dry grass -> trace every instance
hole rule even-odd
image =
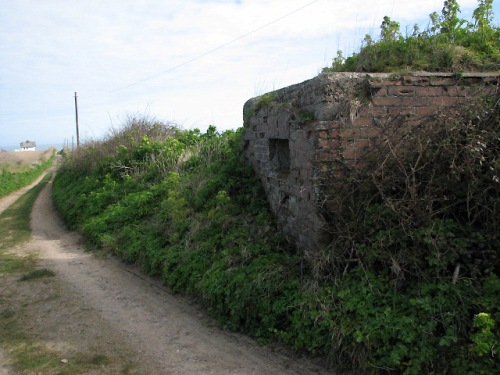
[[[48,160],[51,156],[54,150],[52,147],[47,150],[37,151],[22,151],[18,152],[10,151],[0,151],[0,170],[5,169],[11,172],[16,172],[16,171],[31,167],[32,165],[40,163]]]

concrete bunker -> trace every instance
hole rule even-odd
[[[335,219],[324,210],[324,198],[332,178],[342,174],[335,161],[340,157],[346,162],[354,165],[362,159],[366,149],[370,147],[380,134],[380,127],[399,117],[411,126],[444,107],[456,106],[481,91],[495,93],[500,85],[498,73],[465,73],[458,76],[451,73],[417,73],[404,75],[353,73],[324,73],[310,80],[251,99],[245,103],[243,111],[245,131],[243,141],[244,155],[262,181],[272,210],[276,216],[280,228],[302,251],[315,251],[329,244],[329,237],[324,225]]]

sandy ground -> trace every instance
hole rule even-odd
[[[62,355],[91,350],[113,359],[114,368],[92,373],[180,374],[328,374],[325,370],[304,359],[297,359],[274,346],[260,347],[252,340],[244,336],[219,329],[204,311],[188,300],[171,294],[157,281],[145,276],[137,269],[126,266],[112,257],[99,257],[84,251],[79,235],[66,231],[52,208],[50,182],[36,201],[32,214],[32,241],[19,251],[39,253],[39,266],[55,271],[56,277],[45,283],[39,283],[37,289],[20,285],[9,293],[36,300],[32,307],[24,307],[25,314],[29,317],[29,328],[32,333],[54,347]],[[5,352],[0,354],[0,375],[11,374],[8,369],[8,359]],[[0,210],[5,209],[18,193],[4,199],[0,203]],[[5,293],[8,286],[0,287],[0,294]]]

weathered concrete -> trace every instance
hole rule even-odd
[[[244,146],[245,156],[261,179],[272,209],[277,217],[279,226],[299,248],[305,251],[315,251],[328,243],[328,236],[324,229],[327,220],[322,209],[325,187],[331,176],[342,174],[335,165],[339,158],[353,166],[360,162],[365,151],[380,136],[380,123],[389,124],[396,118],[402,118],[410,126],[443,107],[455,106],[480,92],[498,92],[500,73],[478,73],[457,75],[442,73],[423,73],[403,75],[354,73],[327,73],[302,83],[281,89],[249,100],[243,108],[245,125]]]

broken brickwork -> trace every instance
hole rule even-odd
[[[313,79],[251,99],[243,106],[245,130],[243,145],[246,158],[262,181],[273,212],[276,216],[281,230],[302,250],[313,251],[327,244],[329,236],[324,231],[326,220],[322,206],[324,188],[330,177],[343,173],[336,169],[335,162],[339,158],[352,165],[362,162],[363,154],[376,140],[380,133],[380,123],[389,124],[393,118],[402,118],[409,127],[444,107],[455,106],[480,92],[497,92],[499,84],[499,73],[472,73],[468,74],[424,73],[403,75],[351,73],[324,73]]]

